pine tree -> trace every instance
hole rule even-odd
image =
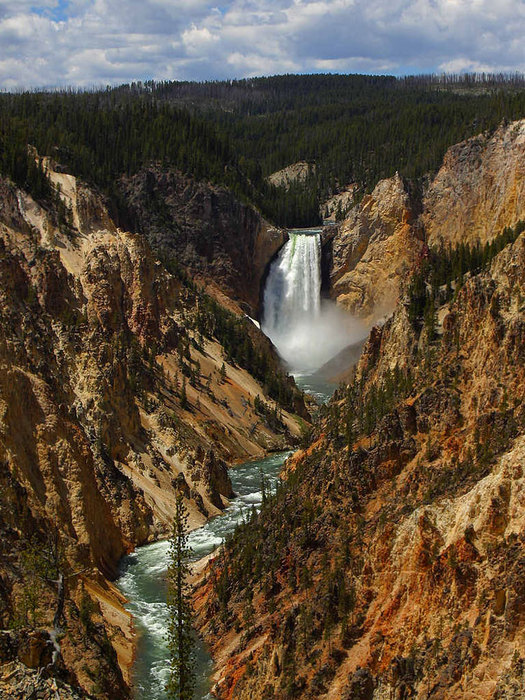
[[[184,377],[183,377],[181,390],[180,391],[180,398],[181,406],[184,410],[188,409],[189,404],[187,395],[186,386],[186,381]]]
[[[167,603],[169,610],[169,619],[167,636],[170,655],[170,675],[166,690],[170,700],[192,700],[195,682],[194,657],[194,644],[192,628],[192,611],[188,582],[190,549],[187,542],[187,532],[188,516],[183,500],[182,494],[178,492],[176,500],[175,514],[169,552],[168,583]]]

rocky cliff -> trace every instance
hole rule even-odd
[[[413,268],[423,249],[423,233],[416,221],[417,216],[406,185],[397,173],[392,179],[380,181],[371,194],[365,196],[360,204],[351,210],[349,215],[338,227],[329,245],[331,261],[330,286],[332,295],[342,307],[368,321],[372,321],[392,311],[399,296],[400,284]]]
[[[356,183],[352,183],[333,196],[323,202],[320,207],[320,214],[324,220],[335,222],[345,218],[347,214],[355,205],[354,198],[358,195],[359,187]]]
[[[68,627],[60,646],[67,682],[97,697],[127,697],[129,693],[121,671],[131,660],[129,619],[108,580],[116,576],[118,559],[137,545],[168,533],[178,490],[185,494],[193,527],[220,511],[232,493],[226,464],[289,445],[300,432],[296,419],[267,395],[269,391],[291,409],[305,412],[298,394],[279,368],[277,359],[250,320],[234,316],[191,284],[183,275],[172,275],[156,260],[143,236],[116,228],[100,196],[47,159],[42,163],[59,194],[53,201],[37,202],[5,180],[0,182],[0,523],[3,554],[0,567],[0,616],[3,626]],[[258,364],[258,380],[245,369],[248,355]],[[65,597],[58,580],[67,581]],[[16,655],[8,662],[22,662]]]
[[[483,134],[449,148],[439,172],[420,191],[404,182],[400,176],[379,182],[371,194],[365,196],[360,204],[353,208],[326,245],[332,260],[329,285],[332,297],[346,309],[372,323],[394,308],[405,279],[417,265],[424,247],[456,246],[460,243],[474,245],[491,241],[507,226],[511,226],[525,216],[525,120],[503,125],[492,134]]]
[[[502,125],[494,134],[477,136],[450,148],[438,173],[431,183],[424,199],[423,220],[429,245],[485,242],[490,241],[504,228],[525,217],[525,119],[517,122]]]
[[[239,202],[229,190],[194,180],[177,172],[151,167],[121,181],[121,189],[135,224],[145,235],[154,251],[165,260],[171,260],[187,269],[195,277],[207,282],[212,282],[230,297],[239,302],[244,302],[249,313],[255,315],[258,309],[260,284],[267,265],[286,239],[286,231],[270,226],[252,206]]]
[[[316,173],[316,167],[314,163],[309,163],[305,161],[299,161],[271,174],[267,178],[268,182],[277,187],[282,187],[289,189],[292,184],[299,183],[297,184],[304,183],[312,175]]]

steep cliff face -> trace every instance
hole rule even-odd
[[[247,303],[251,313],[256,313],[259,302],[259,288],[266,266],[286,239],[286,231],[271,227],[253,207],[239,202],[227,189],[196,181],[177,172],[166,172],[156,168],[148,168],[131,177],[123,180],[121,186],[130,210],[154,251],[164,259],[170,259],[190,270],[194,276],[205,281],[212,281],[235,300]]]
[[[340,305],[352,313],[370,321],[392,311],[398,298],[401,284],[413,267],[423,248],[423,236],[420,228],[415,221],[417,214],[414,210],[407,188],[401,177],[397,174],[393,178],[379,182],[371,195],[366,195],[360,203],[339,226],[331,244],[332,267],[330,275],[331,294]]]
[[[129,629],[123,634],[117,627],[130,627],[118,596],[106,580],[116,575],[118,559],[135,546],[169,532],[177,491],[186,496],[192,526],[221,511],[232,492],[226,464],[287,446],[299,435],[298,421],[266,395],[268,390],[299,411],[301,399],[279,369],[277,360],[250,321],[232,315],[182,278],[170,275],[154,257],[144,237],[117,229],[98,195],[47,159],[44,164],[53,183],[60,186],[61,212],[55,203],[40,204],[7,182],[0,181],[0,525],[4,554],[0,568],[0,617],[5,625],[50,626],[57,604],[57,574],[42,576],[40,558],[51,546],[49,535],[58,531],[60,557],[55,562],[67,579],[67,604],[63,613],[69,630],[60,648],[73,685],[100,697],[126,697],[129,693],[116,660],[131,662]],[[242,367],[242,359],[249,354],[259,366],[259,382]],[[242,336],[242,350],[231,345]]]
[[[454,146],[447,152],[443,164],[425,196],[423,220],[429,245],[489,242],[507,226],[513,226],[515,222],[525,217],[525,120],[501,126],[492,136],[480,135]]]
[[[424,193],[409,192],[399,176],[379,182],[373,192],[362,200],[339,226],[332,241],[332,267],[330,275],[330,293],[337,302],[353,313],[372,322],[393,310],[404,281],[417,264],[425,245],[432,247],[483,244],[494,239],[507,226],[512,226],[525,215],[525,120],[501,126],[493,135],[480,135],[450,148],[438,173],[428,184]]]
[[[378,699],[387,697],[486,698],[519,698],[524,686],[523,525],[525,521],[523,465],[525,454],[525,415],[521,398],[525,387],[525,286],[525,238],[524,233],[493,260],[489,270],[467,278],[453,301],[437,307],[433,319],[414,316],[407,298],[384,326],[373,330],[358,366],[354,383],[336,394],[309,449],[296,454],[287,467],[287,484],[272,503],[223,551],[196,594],[202,629],[206,630],[219,659],[217,692],[223,698],[276,697]]]
[[[354,199],[360,187],[355,183],[348,185],[348,186],[322,203],[320,207],[320,214],[324,220],[335,222],[344,217],[354,206]]]

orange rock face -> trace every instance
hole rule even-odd
[[[401,283],[413,268],[423,248],[422,232],[414,214],[407,186],[397,173],[393,178],[379,182],[371,194],[365,196],[361,203],[352,210],[349,215],[339,226],[331,244],[332,269],[330,275],[331,294],[343,308],[370,322],[392,311],[398,299]]]
[[[382,327],[374,328],[364,348],[353,385],[339,390],[325,412],[311,448],[295,455],[288,468],[286,486],[261,515],[227,547],[207,574],[208,588],[199,601],[199,623],[218,658],[217,691],[219,697],[381,698],[385,697],[494,698],[521,697],[524,688],[525,624],[523,584],[525,532],[524,470],[525,450],[525,416],[522,399],[525,388],[525,237],[523,233],[494,258],[488,270],[467,277],[453,299],[437,309],[434,334],[410,318],[404,299]]]
[[[423,221],[429,245],[489,242],[507,226],[512,226],[519,220],[525,218],[525,119],[500,127],[493,135],[482,135],[472,138],[453,147],[447,152],[442,166],[432,182],[424,199]]]
[[[506,227],[525,217],[525,120],[501,126],[494,134],[476,136],[449,149],[441,167],[424,192],[415,192],[398,175],[379,182],[371,194],[364,197],[361,203],[352,209],[345,220],[339,225],[330,245],[331,251],[330,291],[333,298],[346,309],[372,323],[393,310],[407,276],[414,270],[426,247],[455,246],[461,243],[473,245],[493,240]]]

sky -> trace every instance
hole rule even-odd
[[[525,0],[222,0],[220,4],[203,0],[0,0],[0,89],[70,86],[95,87],[147,79],[202,80],[238,78],[289,73],[337,72],[341,73],[414,74],[434,72],[525,72]]]

